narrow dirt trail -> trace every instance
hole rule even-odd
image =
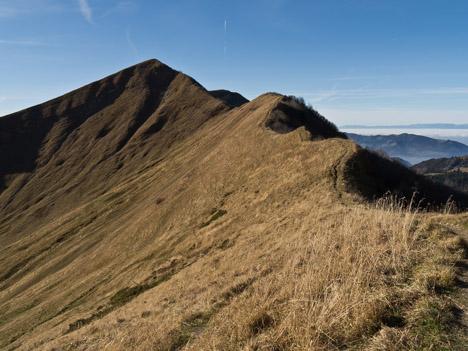
[[[346,143],[340,140],[340,145],[342,149],[342,153],[336,161],[332,166],[330,170],[330,173],[333,183],[332,185],[338,196],[338,200],[339,199],[343,205],[344,203],[342,195],[345,190],[343,185],[344,181],[343,176],[343,170],[347,161],[352,153],[352,151]]]
[[[465,258],[459,263],[458,278],[458,284],[459,289],[455,296],[456,296],[456,300],[460,303],[461,312],[459,317],[460,319],[460,323],[468,335],[468,259],[465,255]],[[468,232],[458,229],[454,229],[455,233],[461,236],[468,245]]]
[[[460,310],[458,311],[457,316],[460,327],[465,331],[465,335],[467,335],[468,340],[468,256],[465,255],[464,259],[457,263],[457,290],[455,294],[454,293],[454,298]],[[466,244],[468,245],[468,231],[462,229],[455,226],[449,225],[442,225],[453,232],[463,238]]]

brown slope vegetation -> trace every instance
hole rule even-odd
[[[419,174],[423,174],[428,178],[435,182],[447,185],[452,188],[465,193],[468,193],[468,155],[463,156],[459,156],[448,158],[431,159],[417,164],[412,167],[412,170]]]
[[[4,189],[0,196],[0,206],[4,215],[0,227],[0,233],[10,233],[0,238],[2,243],[9,242],[16,237],[12,233],[28,233],[30,229],[26,226],[67,212],[84,199],[88,201],[92,198],[109,190],[118,182],[155,162],[174,144],[182,140],[210,118],[229,108],[221,102],[213,98],[200,86],[190,78],[173,70],[157,61],[151,60],[130,68],[49,102],[0,119],[1,140],[0,159],[2,166],[0,177],[3,181]],[[40,203],[47,197],[47,204]],[[14,227],[19,221],[22,226]],[[15,220],[20,215],[21,221]]]
[[[441,158],[426,160],[411,167],[416,172],[420,174],[438,173],[442,173],[454,171],[459,169],[468,171],[468,155],[463,156],[459,156],[448,158]]]
[[[412,199],[421,206],[433,210],[443,207],[448,199],[446,195],[450,194],[450,199],[463,210],[467,205],[467,196],[461,191],[446,185],[438,183],[417,174],[399,162],[390,160],[366,149],[360,149],[353,156],[347,166],[347,178],[352,188],[368,199],[379,197],[390,191],[394,194],[407,199]]]
[[[295,100],[278,94],[266,94],[233,110],[212,96],[190,78],[176,72],[156,61],[148,61],[40,106],[8,116],[2,124],[2,158],[17,147],[31,148],[30,160],[18,154],[19,166],[12,157],[4,171],[4,189],[0,196],[2,202],[0,268],[0,347],[24,350],[101,349],[169,350],[186,349],[311,349],[352,347],[366,338],[384,338],[386,330],[402,323],[407,317],[398,315],[399,304],[418,298],[392,289],[395,283],[403,284],[417,255],[425,246],[418,241],[425,229],[417,229],[412,213],[364,206],[361,197],[346,191],[352,188],[348,168],[360,149]],[[106,89],[114,93],[111,101],[98,93]],[[34,135],[34,127],[40,135],[22,140],[19,135]],[[396,338],[407,332],[398,329],[391,334]],[[365,170],[372,170],[372,162],[361,164]]]

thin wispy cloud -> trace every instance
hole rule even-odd
[[[342,77],[336,77],[328,78],[329,81],[346,81],[363,80],[367,80],[375,78],[376,77],[362,76],[346,76]]]
[[[384,81],[385,80],[383,80],[376,82],[367,84],[363,86],[356,89],[347,91],[348,92],[343,92],[340,94],[336,95],[328,100],[329,101],[333,101],[343,97],[350,96],[352,96],[366,90],[366,89],[370,87],[378,84]]]
[[[132,1],[121,1],[116,4],[116,5],[104,12],[101,17],[106,17],[113,14],[123,14],[127,15],[136,12],[138,8],[138,4]]]
[[[92,11],[87,1],[88,0],[78,0],[80,11],[84,17],[89,23],[93,23]]]
[[[227,21],[225,18],[224,23],[224,55],[226,55],[226,50],[227,42],[226,44],[227,40]]]
[[[126,35],[126,39],[132,49],[135,56],[139,55],[138,54],[138,51],[131,38],[131,29],[129,26],[126,30],[125,35]]]
[[[465,88],[461,87],[459,88],[439,89],[424,89],[415,90],[413,91],[417,94],[434,95],[468,95],[468,88]]]
[[[448,123],[465,124],[468,110],[463,110],[439,109],[433,108],[429,109],[417,108],[402,108],[374,107],[366,109],[359,105],[359,106],[334,109],[324,107],[319,109],[319,112],[338,125],[356,124],[373,125],[394,124],[427,123],[441,123],[440,117],[443,115],[444,119]]]
[[[327,100],[331,98],[337,94],[337,89],[339,85],[339,82],[332,87],[332,89],[326,90],[321,90],[317,93],[315,94],[305,93],[307,94],[296,94],[294,95],[306,96],[310,96],[309,102],[314,103],[315,103]]]
[[[14,18],[25,15],[31,16],[36,16],[41,15],[45,13],[55,13],[57,14],[65,12],[69,6],[65,1],[61,0],[0,0],[0,18]]]
[[[0,5],[0,18],[6,18],[14,16],[16,14],[16,10],[14,8],[1,4]]]
[[[426,73],[402,74],[391,74],[375,76],[364,76],[366,75],[358,76],[340,76],[328,78],[325,80],[332,81],[365,81],[381,79],[409,78],[413,79],[430,78],[455,78],[468,77],[468,73],[459,73],[461,72],[453,73],[443,73],[433,72],[429,73],[425,72]]]
[[[25,46],[41,46],[46,45],[42,42],[36,41],[27,41],[9,40],[0,40],[0,45]]]
[[[371,99],[372,98],[400,98],[422,96],[461,96],[468,95],[468,88],[462,87],[458,87],[439,89],[369,89],[370,87],[379,83],[374,83],[368,84],[356,89],[339,89],[334,88],[327,90],[322,90],[315,92],[304,92],[296,94],[307,98],[307,100],[313,103],[322,102],[331,102],[344,97],[363,98]]]

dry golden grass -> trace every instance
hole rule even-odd
[[[174,115],[174,127],[162,140],[171,144],[162,148],[156,136],[137,144],[148,125],[136,133],[119,157],[129,165],[108,174],[108,160],[82,185],[92,196],[81,196],[76,191],[66,192],[54,182],[50,188],[53,195],[3,218],[2,229],[11,231],[16,239],[1,237],[5,244],[0,253],[0,348],[26,350],[313,350],[354,349],[386,350],[446,345],[445,329],[428,327],[420,320],[438,320],[432,316],[450,303],[445,293],[454,287],[454,262],[461,258],[461,241],[451,238],[448,228],[437,225],[448,220],[467,224],[466,217],[418,213],[389,198],[369,205],[358,195],[347,192],[346,164],[358,150],[353,141],[341,139],[313,140],[303,127],[283,136],[265,128],[264,123],[284,97],[274,94],[266,94],[247,104],[232,110],[204,94],[203,89],[181,75],[176,75],[150,124],[166,112],[177,109],[189,112]],[[44,208],[53,208],[56,198],[66,207],[34,219],[35,213]],[[81,134],[81,143],[92,149],[93,143]],[[197,106],[190,102],[199,94],[204,96]],[[434,336],[421,339],[421,334]],[[211,119],[205,117],[216,110]],[[187,122],[191,130],[183,130]]]
[[[50,343],[45,349],[96,350],[177,350],[307,350],[358,349],[381,350],[418,349],[451,349],[449,325],[454,321],[449,309],[454,304],[439,290],[434,288],[450,289],[453,283],[453,274],[446,275],[462,253],[459,239],[440,229],[434,231],[428,214],[418,214],[386,201],[373,207],[358,205],[351,208],[343,205],[329,217],[326,210],[318,210],[307,219],[315,226],[306,230],[301,226],[287,237],[275,232],[269,235],[270,242],[262,242],[268,249],[246,247],[254,241],[261,241],[249,236],[241,239],[223,252],[209,253],[165,283],[137,297],[123,308],[92,324]]]

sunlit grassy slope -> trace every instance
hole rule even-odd
[[[449,219],[427,214],[415,214],[392,201],[372,204],[364,200],[372,189],[379,195],[395,186],[373,167],[373,156],[366,158],[355,144],[329,129],[327,139],[302,126],[282,135],[265,126],[287,120],[284,106],[300,112],[305,108],[290,98],[268,93],[235,109],[212,97],[193,80],[153,60],[90,86],[94,96],[107,89],[116,95],[88,114],[92,98],[79,89],[42,108],[42,119],[54,118],[45,129],[36,143],[37,157],[33,162],[9,169],[4,175],[4,184],[0,199],[2,206],[0,264],[0,347],[7,350],[226,350],[393,349],[447,344],[447,331],[422,328],[416,314],[431,310],[420,306],[433,303],[445,304],[444,291],[451,288],[455,278],[453,264],[462,256],[462,247],[440,223]],[[380,177],[378,186],[358,184],[349,171],[359,168],[368,183]],[[450,196],[443,187],[436,196]],[[441,261],[430,261],[438,253]],[[10,116],[12,126],[18,117]],[[432,267],[444,267],[434,273]]]

